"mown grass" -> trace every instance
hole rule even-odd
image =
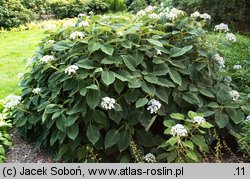
[[[11,93],[16,94],[20,93],[18,86],[18,82],[17,73],[25,71],[26,60],[32,56],[39,42],[45,35],[43,30],[29,30],[31,31],[10,32],[0,33],[0,100],[6,96]]]

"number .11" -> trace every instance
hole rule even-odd
[[[239,167],[236,168],[237,174],[238,175],[244,175],[245,173],[244,167],[241,168]]]

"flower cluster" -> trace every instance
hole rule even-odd
[[[223,57],[222,57],[218,54],[217,54],[214,56],[215,62],[216,60],[219,65],[220,67],[221,68],[225,67],[225,62]]]
[[[193,123],[198,123],[200,125],[205,123],[206,122],[205,118],[204,118],[200,116],[195,116],[194,119]]]
[[[77,39],[77,38],[81,39],[86,36],[81,32],[76,31],[76,32],[71,33],[70,35],[70,39],[73,40]]]
[[[26,67],[28,67],[32,65],[33,63],[33,62],[32,58],[28,58],[26,62]]]
[[[249,114],[246,118],[247,121],[250,121],[250,116]]]
[[[81,27],[89,27],[89,22],[85,21],[83,21],[79,23],[78,26]]]
[[[50,61],[54,60],[54,57],[50,55],[47,55],[43,56],[40,60],[44,63],[48,63]]]
[[[121,37],[119,36],[123,36],[123,32],[122,31],[118,31],[116,32],[117,36]]]
[[[149,5],[146,9],[145,7],[145,12],[151,12],[155,10],[156,8],[156,6],[153,6]]]
[[[16,96],[16,95],[11,94],[7,96],[4,100],[4,107],[5,107],[9,109],[13,109],[21,102],[21,98],[20,96]]]
[[[161,104],[158,100],[152,99],[148,102],[148,106],[147,110],[149,110],[151,114],[156,113],[157,113],[157,111],[161,108]]]
[[[0,113],[0,121],[7,119],[7,114],[5,113]]]
[[[155,157],[152,153],[150,153],[146,154],[143,158],[147,163],[155,163],[156,162],[156,158]]]
[[[41,88],[36,88],[32,90],[32,93],[35,94],[40,94],[41,92]]]
[[[152,19],[160,19],[160,15],[156,14],[157,13],[153,13],[149,15],[149,18]]]
[[[54,43],[56,42],[53,40],[49,40],[45,43],[48,45],[50,45]]]
[[[217,31],[224,31],[225,32],[229,31],[228,25],[223,23],[220,24],[215,26],[214,30]]]
[[[56,29],[57,25],[56,27],[56,24],[47,23],[42,27],[46,30],[51,30]]]
[[[177,137],[186,136],[188,132],[187,131],[182,124],[177,124],[171,128],[171,134],[174,136],[179,136]]]
[[[226,35],[226,39],[233,42],[236,42],[237,40],[236,36],[232,33],[227,33]]]
[[[17,76],[18,79],[22,79],[24,75],[23,73],[18,73]]]
[[[67,73],[69,75],[75,74],[76,72],[79,68],[77,65],[72,65],[70,66],[65,69],[65,73]]]
[[[242,69],[242,66],[240,65],[235,65],[234,64],[233,69],[238,70],[238,69]]]
[[[202,15],[201,13],[200,18],[207,20],[206,19],[210,20],[211,18],[211,16],[209,14],[205,13],[203,14]]]
[[[165,16],[169,19],[172,20],[174,20],[180,16],[184,15],[184,11],[179,10],[175,8],[172,8],[168,14]]]
[[[201,19],[205,19],[206,21],[206,19],[210,20],[211,18],[212,17],[208,14],[207,13],[201,14],[197,11],[193,13],[192,12],[191,17],[196,18],[200,17]]]
[[[235,91],[237,90],[233,90],[229,92],[230,96],[231,96],[233,101],[237,101],[238,100],[240,96],[239,92]]]
[[[114,106],[116,102],[115,103],[115,99],[107,97],[103,97],[105,98],[102,98],[101,107],[107,110],[110,110],[115,108],[115,106]]]
[[[75,23],[73,21],[69,20],[68,20],[63,23],[63,27],[74,27],[75,25]]]

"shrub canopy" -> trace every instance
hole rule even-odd
[[[250,109],[245,103],[237,104],[230,95],[231,88],[225,84],[220,74],[221,66],[214,58],[219,55],[214,46],[206,42],[207,32],[202,29],[202,25],[206,21],[198,21],[194,18],[190,18],[182,11],[175,9],[160,14],[155,7],[150,6],[136,15],[126,14],[120,14],[89,16],[81,16],[75,26],[66,28],[53,32],[40,44],[40,48],[33,57],[33,62],[21,83],[22,91],[22,103],[14,113],[15,123],[24,136],[35,140],[41,145],[57,151],[58,158],[62,157],[66,160],[75,161],[92,161],[113,162],[138,161],[138,156],[151,152],[158,153],[157,147],[162,143],[164,130],[162,124],[164,119],[168,119],[170,113],[177,112],[185,114],[190,110],[203,112],[205,118],[213,124],[224,134],[228,134],[228,129],[236,131],[240,122],[244,119],[244,112],[238,107],[245,105],[245,111]]]

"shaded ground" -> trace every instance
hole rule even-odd
[[[27,142],[20,138],[20,137],[15,129],[14,129],[10,132],[12,143],[12,149],[7,152],[7,158],[6,163],[51,163],[56,161],[44,151],[35,148],[34,144],[27,143]]]

